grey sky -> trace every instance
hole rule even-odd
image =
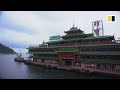
[[[3,11],[0,17],[0,42],[16,50],[18,50],[18,48],[25,48],[29,46],[30,45],[36,45],[42,43],[43,39],[44,41],[48,41],[49,40],[49,36],[58,35],[64,35],[64,31],[69,30],[73,23],[74,20],[75,26],[81,27],[80,28],[87,33],[91,33],[92,31],[92,21],[99,20],[103,20],[104,25],[105,35],[115,35],[116,38],[120,37],[120,12],[116,11]],[[116,22],[112,22],[112,23],[107,22],[107,16],[110,15],[116,15]]]

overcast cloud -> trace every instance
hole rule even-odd
[[[92,21],[99,20],[103,20],[104,25],[105,35],[115,35],[116,38],[120,37],[120,12],[116,11],[76,11],[3,11],[1,12],[0,13],[0,42],[7,46],[11,47],[12,48],[17,51],[20,49],[18,48],[25,48],[29,46],[30,45],[36,45],[41,44],[43,40],[46,41],[50,40],[49,39],[49,36],[58,35],[64,35],[64,31],[66,31],[70,29],[70,26],[71,28],[74,20],[75,26],[77,26],[83,30],[87,33],[91,33],[92,31]],[[112,23],[108,23],[107,20],[107,16],[110,15],[116,15],[116,22]]]

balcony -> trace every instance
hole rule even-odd
[[[78,52],[75,54],[87,55],[120,55],[120,52]]]
[[[27,53],[34,54],[57,54],[57,52],[29,52]]]

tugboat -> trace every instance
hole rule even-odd
[[[27,60],[24,60],[23,56],[22,58],[22,54],[21,51],[18,55],[17,53],[17,57],[13,60],[15,61],[20,62],[25,62]]]

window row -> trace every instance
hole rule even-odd
[[[120,48],[115,48],[105,49],[101,48],[97,49],[98,48],[94,49],[81,49],[78,51],[85,52],[120,52]]]
[[[76,56],[77,59],[82,59],[80,60],[85,59],[100,60],[120,60],[120,56],[105,56],[107,55],[103,56],[86,56],[82,55],[84,56]]]

